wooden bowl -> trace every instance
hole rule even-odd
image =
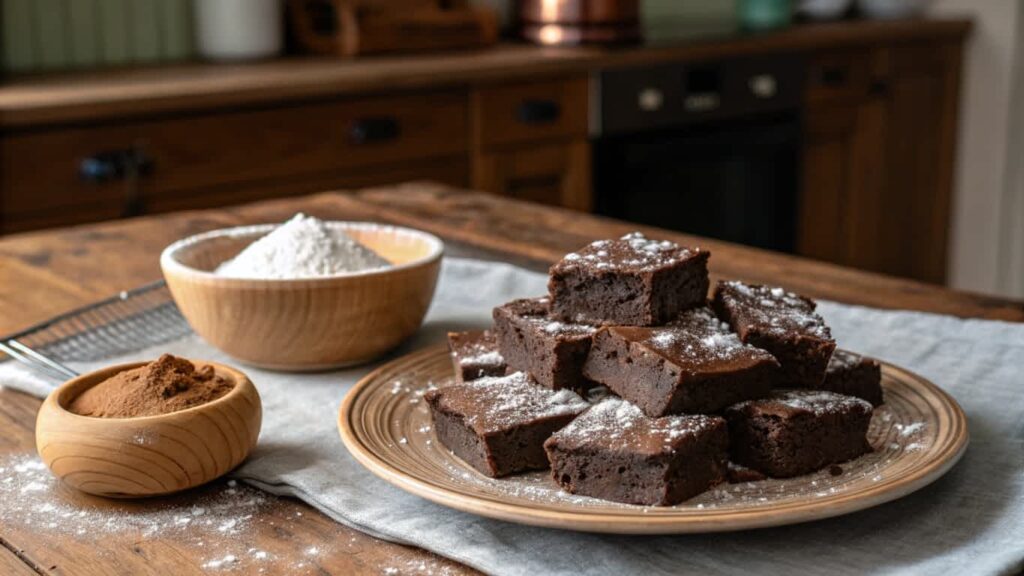
[[[262,422],[261,400],[253,384],[243,373],[224,365],[194,360],[197,366],[211,364],[217,373],[235,384],[226,395],[206,404],[162,415],[127,418],[107,418],[78,415],[66,409],[79,394],[120,372],[147,364],[140,362],[112,366],[71,379],[49,395],[38,413],[36,424],[36,445],[42,460],[56,476],[71,486],[84,492],[107,497],[128,498],[164,495],[195,487],[222,476],[242,462],[256,445]]]
[[[320,370],[371,361],[401,343],[419,328],[434,294],[444,245],[436,236],[410,229],[370,223],[329,222],[394,264],[388,268],[326,277],[296,280],[227,278],[216,275],[211,271],[277,225],[261,225],[219,230],[190,237],[169,246],[161,255],[161,266],[174,299],[193,329],[209,343],[242,362],[265,368],[292,371]]]

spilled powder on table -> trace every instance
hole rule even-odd
[[[197,495],[186,503],[166,504],[155,501],[107,501],[78,494],[61,484],[35,455],[22,454],[0,458],[0,526],[10,529],[22,529],[33,535],[60,535],[81,542],[99,541],[112,535],[123,535],[141,540],[166,537],[196,550],[201,568],[211,572],[234,572],[248,574],[273,573],[279,571],[280,558],[258,546],[256,536],[260,525],[285,524],[289,520],[261,518],[260,514],[278,501],[276,497],[228,479],[221,489]],[[316,564],[303,559],[288,562],[288,572],[295,574],[316,573]]]

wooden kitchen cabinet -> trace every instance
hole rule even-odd
[[[363,186],[426,178],[465,185],[468,175],[468,104],[465,91],[446,92],[315,102],[298,105],[19,132],[4,136],[0,143],[0,208],[6,233],[35,227],[41,223],[76,223],[75,213],[93,213],[111,217],[187,208],[201,208],[268,197],[306,193],[347,186]],[[142,159],[143,166],[128,174],[114,166],[83,175],[85,162],[118,164],[126,157]]]
[[[799,25],[773,33],[669,45],[556,49],[508,43],[489,50],[352,59],[288,58],[242,65],[188,64],[176,66],[5,78],[0,84],[0,234],[156,212],[221,206],[265,198],[417,180],[431,180],[584,211],[594,207],[590,132],[602,133],[599,95],[589,81],[610,70],[757,60],[791,54],[806,82],[799,112],[803,128],[801,191],[797,216],[797,252],[823,260],[936,282],[945,278],[962,44],[970,28],[969,20],[860,21]],[[95,159],[88,179],[81,174],[83,160]],[[103,175],[120,161],[121,173]]]
[[[541,203],[589,211],[592,206],[590,145],[587,139],[589,98],[588,81],[586,75],[569,78],[478,88],[471,95],[473,154],[471,171],[473,187],[480,190]]]
[[[878,48],[818,55],[809,68],[806,98],[802,194],[798,250],[801,254],[846,265],[938,283],[945,282],[953,174],[961,48],[959,41],[942,43],[902,43]]]
[[[590,161],[590,146],[586,140],[574,140],[569,142],[549,144],[541,143],[533,146],[498,152],[484,152],[477,157],[474,173],[474,188],[528,201],[589,211],[592,205]]]

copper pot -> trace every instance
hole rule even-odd
[[[618,42],[636,39],[639,34],[639,0],[520,0],[519,11],[524,36],[532,41],[544,44],[575,44],[587,42]]]

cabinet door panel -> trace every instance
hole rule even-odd
[[[830,90],[809,93],[806,120],[799,253],[846,265],[938,283],[945,281],[955,145],[960,48],[956,43],[937,45],[928,43],[895,46],[862,53],[867,65],[851,65],[851,69],[870,69],[867,91]]]
[[[798,251],[804,256],[836,262],[842,261],[844,254],[842,243],[845,220],[843,212],[843,203],[848,183],[849,147],[856,109],[851,107],[840,107],[808,115],[805,119],[802,190],[799,202]]]
[[[583,139],[574,141],[481,154],[477,159],[473,185],[482,190],[526,200],[588,211],[591,206],[590,153],[589,143]]]
[[[888,130],[888,161],[891,166],[886,184],[889,198],[884,240],[888,246],[887,257],[881,264],[884,271],[897,272],[933,282],[942,282],[944,278],[948,212],[948,194],[940,184],[940,149],[944,144],[941,134],[942,99],[934,96],[941,91],[941,78],[933,76],[917,76],[894,81],[889,99]]]
[[[891,198],[887,185],[887,171],[889,167],[887,122],[888,116],[888,105],[883,99],[873,98],[861,104],[855,114],[856,128],[852,133],[849,148],[848,184],[844,191],[843,208],[844,225],[842,242],[843,252],[840,263],[869,270],[886,271],[886,240],[890,235]]]

